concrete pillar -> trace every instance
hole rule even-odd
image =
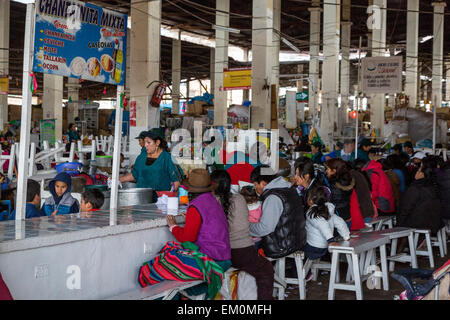
[[[276,84],[276,108],[278,108],[279,98],[278,99],[279,93],[279,74],[280,66],[279,62],[280,44],[281,39],[280,35],[281,27],[281,0],[273,0],[273,31],[272,36],[273,40],[272,47],[272,63],[273,61],[272,70],[272,74],[271,85]]]
[[[341,72],[340,85],[341,101],[341,105],[339,109],[338,122],[338,129],[339,135],[342,135],[343,126],[348,122],[347,109],[349,105],[350,85],[350,60],[351,32],[351,27],[352,23],[350,13],[351,15],[351,0],[343,0],[342,5],[342,15],[341,30],[342,34],[341,39]]]
[[[429,82],[428,80],[423,81],[425,82],[424,86],[423,87],[423,99],[429,101],[430,99],[428,92]]]
[[[0,76],[9,75],[9,45],[10,23],[10,1],[0,1],[0,66]],[[4,95],[0,95],[0,131],[3,131],[4,124],[8,122],[8,95],[6,94]]]
[[[77,78],[68,78],[68,82],[67,82],[66,86],[68,89],[68,99],[73,101],[68,103],[67,122],[68,124],[73,123],[74,123],[76,116],[77,118],[79,113],[78,111],[79,89],[81,86]]]
[[[309,74],[309,100],[308,102],[309,112],[313,119],[317,119],[318,99],[318,95],[320,90],[319,81],[320,63],[319,58],[320,46],[321,24],[321,14],[322,10],[320,6],[320,0],[312,0],[312,7],[308,8],[308,11],[310,11],[310,51]]]
[[[247,101],[250,100],[250,94],[249,96],[250,90],[248,89],[244,90],[243,91],[243,101]],[[249,60],[249,49],[247,48],[246,48],[242,50],[244,50],[244,61],[248,62]]]
[[[172,114],[179,114],[180,89],[181,75],[181,40],[177,40],[173,39],[172,42]]]
[[[409,98],[409,106],[414,108],[418,105],[417,96],[417,88],[418,84],[417,80],[418,68],[418,59],[419,15],[418,11],[419,9],[419,0],[408,0],[407,27],[407,37],[406,70],[405,93]]]
[[[322,103],[320,119],[320,134],[323,142],[331,148],[337,127],[338,94],[339,82],[339,62],[340,40],[340,0],[331,0],[324,3],[323,44],[323,51],[324,59],[322,71]]]
[[[379,8],[380,8],[380,19],[379,28],[374,28],[372,31],[372,57],[384,57],[386,50],[386,40],[387,4],[387,0],[373,0],[373,4]],[[384,112],[386,101],[385,94],[373,94],[370,104],[371,104],[371,122],[372,128],[378,129],[380,133],[380,137],[384,137],[383,127],[384,129]]]
[[[149,101],[158,83],[154,82],[148,89],[147,86],[152,82],[160,79],[160,43],[161,0],[147,2],[143,2],[139,0],[132,0],[131,5],[131,12],[132,22],[131,31],[129,35],[131,48],[130,57],[131,62],[130,93],[130,103],[135,100],[136,104],[136,127],[130,127],[130,137],[137,137],[141,131],[150,129],[159,126],[159,108],[155,108],[149,105]],[[130,139],[130,161],[133,162],[135,156],[139,155],[140,149],[137,139]]]
[[[270,129],[271,121],[271,103],[270,88],[272,76],[272,68],[273,64],[272,57],[272,51],[271,47],[273,43],[273,16],[274,0],[253,0],[252,21],[252,99],[250,127],[256,129],[261,128]]]
[[[299,115],[299,120],[301,121],[305,121],[305,103],[303,102],[296,102],[296,109]],[[297,80],[296,83],[297,88],[297,92],[302,92],[304,91],[303,87],[304,83],[304,80]],[[304,72],[304,66],[301,64],[300,63],[297,67],[297,73],[299,74],[303,74]],[[303,76],[299,76],[299,78],[303,78]],[[296,120],[297,118],[297,112],[296,114]]]
[[[445,67],[446,73],[445,71],[446,77],[446,92],[445,101],[449,102],[450,100],[450,61],[448,61],[445,63]]]
[[[228,68],[228,55],[229,33],[228,31],[221,29],[216,29],[215,33],[216,41],[215,54],[214,97],[214,125],[222,126],[227,124],[227,91],[224,91],[223,86],[223,69]],[[218,10],[216,13],[216,25],[225,27],[229,27],[230,0],[216,0],[216,9]]]
[[[209,93],[214,94],[215,92],[215,85],[214,87],[215,81],[215,50],[216,49],[212,48],[210,50],[210,84]]]
[[[43,91],[43,101],[42,105],[43,109],[43,119],[56,119],[55,124],[55,141],[62,140],[62,133],[63,111],[62,107],[63,91],[63,76],[52,75],[48,74],[44,74]]]
[[[443,78],[443,50],[444,24],[444,15],[446,4],[445,2],[432,2],[434,14],[433,25],[433,36],[434,34],[433,43],[433,52],[432,75],[432,101],[433,107],[441,107],[442,97],[442,83],[441,79]]]

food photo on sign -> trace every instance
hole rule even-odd
[[[109,10],[83,2],[71,0],[36,0],[36,7],[34,55],[33,71],[119,85],[124,85],[125,62],[124,60],[126,45],[127,15]]]

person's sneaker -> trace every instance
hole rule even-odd
[[[313,275],[311,271],[311,269],[306,276],[305,279],[306,282],[310,281],[313,277]]]

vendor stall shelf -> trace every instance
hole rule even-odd
[[[81,121],[86,121],[86,130],[87,130],[86,134],[95,134],[98,129],[98,111],[99,105],[100,104],[91,102],[90,104],[86,104],[86,103],[79,105],[79,116]]]

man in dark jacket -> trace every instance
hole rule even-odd
[[[262,203],[262,214],[259,223],[250,223],[250,235],[262,238],[261,246],[266,256],[272,258],[281,258],[303,248],[306,243],[306,236],[304,210],[302,200],[295,189],[291,188],[291,184],[282,177],[277,177],[273,172],[269,166],[264,165],[256,168],[252,171],[250,178],[254,185],[256,191],[260,196]]]

